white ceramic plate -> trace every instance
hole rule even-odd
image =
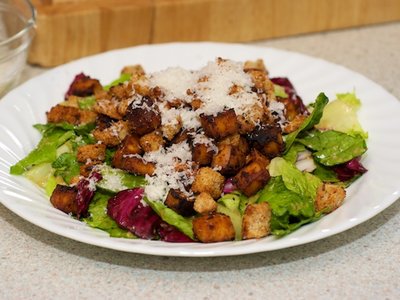
[[[319,240],[348,229],[367,220],[377,214],[398,199],[400,187],[400,159],[398,153],[400,146],[400,137],[398,131],[400,127],[400,102],[381,87],[363,76],[340,66],[322,60],[291,52],[272,49],[229,44],[205,43],[188,43],[143,46],[113,51],[72,62],[47,72],[25,83],[5,96],[0,104],[0,200],[7,207],[21,217],[34,224],[57,234],[86,243],[123,251],[157,255],[198,257],[203,256],[220,256],[245,254],[284,248]],[[272,76],[288,76],[305,102],[311,102],[322,90],[331,98],[336,94],[355,90],[362,102],[362,108],[359,113],[361,124],[369,132],[368,153],[362,162],[370,170],[348,190],[348,196],[344,204],[334,212],[317,222],[310,224],[283,238],[278,239],[271,237],[255,240],[209,244],[192,243],[188,244],[177,244],[155,241],[110,238],[106,233],[89,227],[52,207],[44,193],[32,183],[22,177],[9,176],[9,167],[25,156],[34,148],[40,138],[32,124],[45,122],[45,112],[53,105],[61,100],[75,74],[83,72],[95,78],[99,78],[104,85],[116,78],[124,65],[141,63],[148,72],[164,69],[170,66],[180,66],[192,69],[196,69],[219,56],[240,61],[263,58]]]

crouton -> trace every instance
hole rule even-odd
[[[265,118],[265,110],[262,104],[261,103],[259,104],[255,104],[250,108],[252,109],[247,110],[242,114],[237,116],[238,130],[240,134],[246,134],[251,132],[256,128],[257,124],[261,123]]]
[[[317,191],[317,195],[314,203],[316,212],[330,213],[336,209],[341,206],[346,196],[346,192],[343,187],[336,184],[332,184],[324,183],[319,187]]]
[[[139,141],[141,147],[145,152],[149,152],[156,151],[162,147],[163,145],[164,147],[165,142],[160,132],[156,131],[152,132],[142,136]]]
[[[141,75],[145,75],[145,72],[142,66],[138,64],[134,65],[125,66],[121,71],[121,74]]]
[[[171,142],[174,144],[178,144],[182,142],[187,141],[189,138],[189,133],[191,133],[187,130],[182,130],[184,131],[181,131],[173,138]]]
[[[122,119],[122,115],[120,114],[118,110],[118,106],[119,102],[114,99],[101,99],[97,100],[93,107],[93,110],[98,113],[106,115],[114,119]]]
[[[194,210],[199,213],[201,214],[208,213],[216,211],[217,207],[217,204],[215,200],[208,193],[204,192],[203,192],[196,196],[194,203]]]
[[[194,201],[187,196],[182,192],[176,189],[170,189],[168,193],[165,201],[164,204],[179,214],[183,216],[191,216],[195,214],[195,212],[193,208],[194,205]]]
[[[261,203],[253,204],[249,204],[246,208],[243,216],[242,227],[242,237],[245,241],[245,239],[261,238],[267,236],[270,232],[271,209],[269,205],[266,201]]]
[[[282,154],[285,148],[281,130],[279,126],[272,125],[268,124],[264,124],[256,128],[254,131],[247,135],[249,141],[251,145],[257,149],[262,153],[269,158],[273,158]]]
[[[74,125],[79,125],[91,123],[95,122],[97,115],[95,112],[90,111],[86,110],[82,110],[78,108],[70,106],[66,106],[58,104],[50,109],[50,111],[46,113],[47,117],[47,121],[50,123],[61,123],[65,122]]]
[[[143,97],[143,99],[139,105],[137,102],[132,102],[128,108],[125,117],[127,121],[130,132],[137,135],[141,136],[151,132],[155,130],[161,126],[161,117],[160,113],[154,104],[152,100],[148,97]]]
[[[127,135],[120,145],[119,146],[117,150],[117,152],[122,152],[120,153],[124,155],[135,154],[142,154],[143,150],[140,144],[140,138],[134,135]]]
[[[176,123],[172,123],[166,124],[161,126],[161,130],[165,138],[170,141],[180,132],[182,128],[182,124],[180,118],[178,118]]]
[[[295,131],[299,128],[307,117],[306,115],[297,115],[283,127],[283,132],[287,134]]]
[[[78,192],[76,187],[71,187],[63,185],[58,184],[54,190],[50,198],[50,201],[54,207],[68,214],[71,213],[76,215],[78,211],[77,203],[76,199]]]
[[[206,135],[215,139],[220,139],[230,135],[238,133],[238,127],[236,115],[233,109],[230,109],[219,113],[216,115],[218,116],[200,114],[200,119],[201,125],[204,130]]]
[[[235,231],[231,219],[226,215],[219,213],[213,213],[215,214],[203,215],[193,218],[193,231],[196,238],[200,241],[206,243],[229,241],[234,240],[235,236]]]
[[[77,150],[77,161],[82,163],[86,163],[88,160],[93,161],[99,162],[103,162],[105,158],[106,145],[102,144],[89,144],[91,145],[87,145],[79,146]]]
[[[255,70],[260,71],[266,73],[267,73],[267,70],[262,59],[258,59],[255,61],[246,61],[244,64],[244,69],[243,67],[244,72],[248,72],[252,70]]]
[[[214,199],[218,199],[222,192],[223,186],[225,179],[219,172],[215,171],[211,168],[207,167],[204,167],[199,169],[195,177],[194,181],[192,185],[192,191],[196,193],[206,192],[210,194]]]
[[[120,100],[130,98],[133,91],[133,88],[131,84],[127,84],[121,83],[120,84],[113,86],[112,86],[108,92],[109,96],[112,98],[116,99],[118,101],[122,101]]]
[[[93,131],[93,135],[95,139],[103,143],[108,146],[116,146],[122,142],[128,134],[128,128],[126,122],[122,120],[116,121],[111,119],[107,119],[104,115],[102,118],[98,118],[96,127]]]
[[[95,161],[91,162],[86,162],[86,163],[81,165],[80,168],[80,176],[87,177],[89,177],[92,172],[94,169],[99,163],[98,161]],[[79,179],[78,180],[79,182]]]

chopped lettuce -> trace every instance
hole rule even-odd
[[[325,94],[324,93],[320,93],[313,104],[313,110],[311,114],[307,117],[299,128],[295,131],[287,135],[285,139],[286,148],[285,153],[287,153],[290,149],[295,140],[300,133],[308,130],[312,128],[313,128],[314,125],[318,124],[322,116],[323,111],[325,106],[326,106],[329,101]]]
[[[41,163],[43,164],[36,165],[24,173],[25,176],[40,187],[44,189],[47,195],[51,195],[57,184],[57,183],[61,183],[54,175],[54,170],[51,165],[50,163]]]
[[[61,176],[67,184],[70,184],[72,179],[80,174],[80,166],[77,160],[76,155],[75,153],[69,153],[65,152],[67,153],[63,153],[59,156],[57,158],[51,165],[55,170],[55,175],[57,176]]]
[[[111,192],[118,192],[122,190],[138,187],[145,186],[146,182],[143,176],[136,176],[134,175],[119,169],[116,169],[106,165],[100,165],[97,170],[102,176],[102,180],[97,183],[97,187],[98,187]]]
[[[331,183],[340,181],[338,178],[337,174],[333,169],[322,165],[318,163],[316,163],[316,168],[313,172],[314,175],[324,182],[331,182]]]
[[[245,206],[240,204],[247,200],[247,197],[244,196],[237,192],[233,192],[225,195],[218,200],[217,211],[224,214],[229,216],[232,222],[233,226],[235,230],[235,240],[242,240],[242,217],[243,211],[240,210]]]
[[[162,202],[158,201],[153,201],[145,197],[144,199],[149,206],[160,216],[162,220],[169,224],[173,226],[189,237],[194,241],[194,235],[193,230],[192,219],[190,218],[184,217],[180,215],[171,209],[166,206]]]
[[[313,156],[318,162],[326,166],[331,166],[343,163],[349,161],[354,158],[362,155],[367,149],[366,143],[363,137],[359,135],[352,136],[341,132],[331,130],[327,131],[316,131],[309,132],[304,138],[296,140],[303,144],[308,148],[314,151]]]
[[[85,97],[78,99],[78,105],[79,109],[85,110],[89,110],[93,107],[96,102],[96,98],[93,96],[87,96],[89,97]]]
[[[293,143],[289,150],[289,151],[286,152],[284,156],[283,156],[285,160],[293,164],[297,161],[297,157],[299,153],[305,151],[306,149],[304,145],[300,143],[294,142],[296,143]]]
[[[333,130],[349,134],[350,135],[360,135],[364,138],[368,138],[368,134],[362,129],[361,125],[358,120],[357,112],[361,105],[360,101],[354,93],[337,94],[337,99],[329,103],[324,109],[322,117],[319,123],[315,127],[321,130]]]
[[[89,206],[88,213],[89,211],[89,217],[83,219],[89,226],[103,230],[109,233],[111,237],[136,238],[134,234],[127,230],[121,228],[107,213],[107,208],[108,200],[114,195],[103,191],[97,191],[94,196]]]
[[[274,84],[274,93],[276,97],[284,98],[288,98],[289,97],[287,93],[285,92],[285,88],[277,84]]]
[[[121,74],[119,78],[113,81],[109,84],[103,87],[104,89],[104,90],[108,91],[111,87],[115,86],[130,80],[132,76],[130,75],[132,74],[124,73],[122,74]]]

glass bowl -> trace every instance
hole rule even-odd
[[[34,7],[30,1],[26,0],[0,0],[0,99],[8,91],[17,84],[22,70],[24,67],[26,62],[28,49],[35,32],[36,12]]]

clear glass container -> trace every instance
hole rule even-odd
[[[26,0],[0,0],[0,98],[13,87],[17,84],[22,71],[25,65],[27,57],[28,49],[34,35],[35,31],[36,12],[34,7],[30,1]]]

